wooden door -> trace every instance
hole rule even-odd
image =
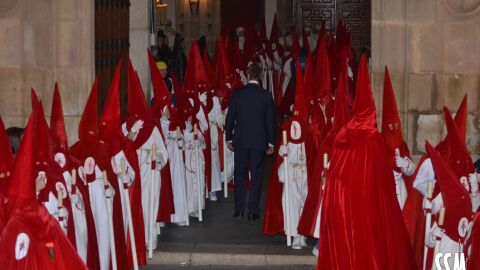
[[[338,20],[342,20],[351,32],[352,36],[352,45],[358,57],[364,48],[370,48],[371,38],[370,39],[371,17],[371,0],[297,0],[295,7],[296,8],[295,15],[296,22],[300,22],[303,28],[308,27],[319,29],[323,21],[325,21],[326,29],[329,31],[335,31]]]
[[[95,0],[95,72],[98,84],[99,111],[103,110],[106,98],[108,93],[115,68],[122,56],[126,62],[129,56],[129,14],[130,0]],[[122,116],[125,116],[126,107],[127,85],[127,65],[123,64],[120,87],[121,106]]]

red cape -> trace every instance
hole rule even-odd
[[[0,269],[26,270],[45,269],[88,269],[78,255],[75,249],[66,237],[59,226],[57,221],[48,213],[47,209],[37,202],[32,202],[30,205],[14,213],[9,219],[0,237],[0,245],[2,248],[0,255]],[[17,238],[20,233],[26,234],[29,239],[29,244],[27,253],[25,257],[19,260],[15,260],[15,253]],[[52,247],[49,251],[48,245]]]
[[[332,153],[329,172],[328,170],[322,209],[320,250],[317,269],[417,269],[405,226],[396,197],[393,176],[381,135],[375,129],[358,132],[352,132],[344,127],[337,136]]]
[[[278,170],[280,166],[283,161],[283,157],[282,157],[277,153],[272,167],[272,171],[271,176],[269,182],[269,186],[266,203],[265,210],[265,214],[263,228],[263,233],[268,236],[273,236],[279,234],[284,234],[284,226],[283,217],[282,200],[283,184],[279,181],[278,174]],[[276,145],[281,145],[281,138],[279,138]]]

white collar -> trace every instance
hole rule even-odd
[[[256,80],[250,80],[249,79],[248,84],[255,84],[259,85],[259,82]]]

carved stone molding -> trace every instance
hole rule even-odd
[[[480,0],[443,0],[443,4],[451,11],[460,15],[469,15],[474,13],[480,10]]]
[[[1,0],[0,3],[0,18],[3,17],[7,17],[7,16],[12,14],[15,13],[22,4],[25,1],[19,0]]]

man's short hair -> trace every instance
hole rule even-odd
[[[247,74],[250,80],[255,80],[260,81],[262,76],[262,68],[257,64],[251,64],[247,69]]]

